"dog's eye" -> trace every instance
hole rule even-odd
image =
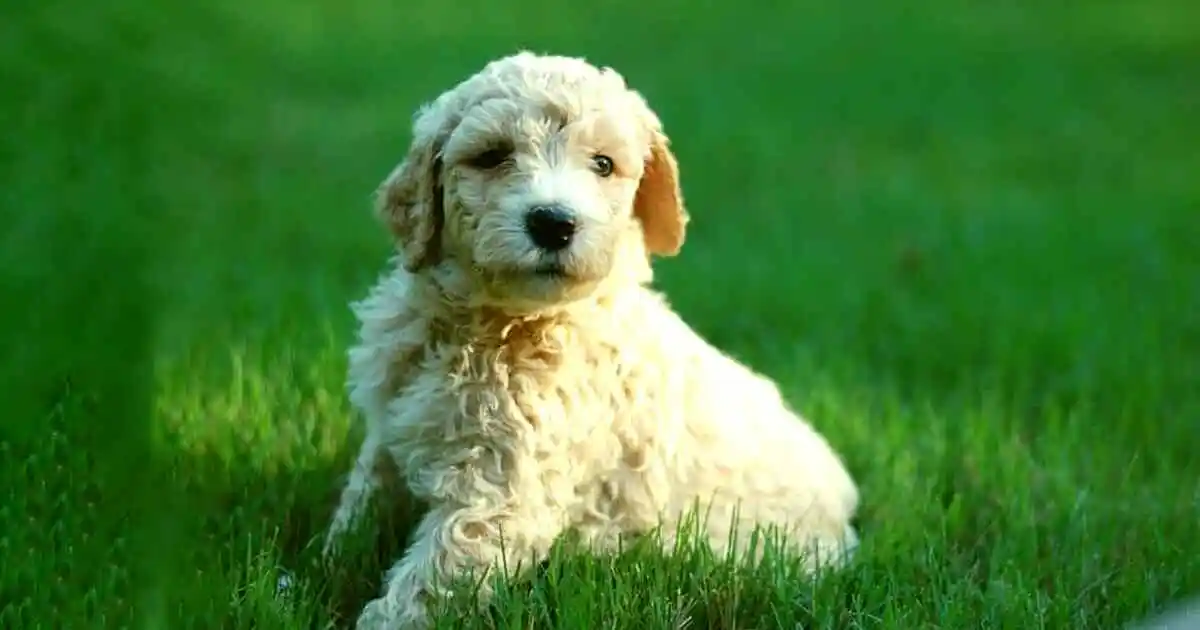
[[[597,155],[592,158],[592,168],[600,177],[608,177],[612,175],[614,171],[614,163],[612,159],[604,155]]]
[[[500,147],[494,147],[476,155],[468,160],[467,164],[475,168],[486,170],[490,170],[498,167],[507,161],[510,157],[512,153],[512,148],[502,146]]]

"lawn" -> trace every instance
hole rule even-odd
[[[369,213],[369,194],[406,149],[411,111],[491,58],[523,47],[581,55],[620,69],[659,111],[677,150],[694,227],[681,256],[658,263],[658,283],[681,313],[710,340],[779,380],[787,396],[842,452],[863,490],[861,555],[851,569],[813,584],[783,557],[740,567],[689,549],[670,562],[643,548],[609,560],[559,552],[539,576],[506,587],[488,615],[468,617],[465,604],[442,612],[444,627],[673,628],[1117,628],[1200,591],[1200,8],[1193,0],[1098,0],[1082,3],[859,0],[854,3],[552,2],[323,2],[91,3],[46,0],[0,9],[0,331],[5,404],[0,449],[0,628],[326,628],[349,624],[405,542],[405,513],[380,514],[382,535],[334,568],[319,566],[316,548],[359,433],[343,392],[345,351],[354,331],[348,307],[380,272],[390,244]],[[274,595],[281,570],[293,579],[288,598]]]

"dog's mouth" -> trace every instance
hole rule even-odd
[[[480,267],[478,269],[497,279],[506,278],[511,281],[531,280],[529,279],[559,281],[572,279],[574,275],[563,262],[552,260],[545,260],[533,265],[512,265],[490,270]]]
[[[565,266],[559,262],[546,262],[538,265],[534,269],[534,275],[544,278],[557,279],[566,278],[568,274]]]
[[[542,290],[553,287],[562,288],[586,285],[594,282],[600,278],[590,266],[578,264],[578,261],[565,257],[552,256],[545,256],[534,259],[492,268],[476,267],[482,272],[498,281],[518,284],[531,283]]]

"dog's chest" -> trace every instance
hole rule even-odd
[[[423,496],[447,496],[482,483],[482,487],[511,488],[532,483],[543,488],[567,484],[557,492],[569,494],[577,480],[616,466],[623,454],[617,417],[628,404],[632,366],[622,362],[619,347],[604,343],[581,350],[569,344],[580,340],[566,336],[493,343],[478,342],[430,349],[418,375],[393,402],[394,414],[387,440],[402,465],[414,491]]]
[[[616,346],[598,343],[584,351],[573,347],[570,340],[540,339],[536,341],[517,339],[504,343],[474,343],[446,356],[441,371],[445,375],[440,388],[445,404],[455,406],[454,419],[456,428],[462,435],[495,436],[506,439],[520,438],[531,443],[546,442],[545,447],[586,439],[598,427],[607,424],[606,413],[624,393],[623,382],[629,378]]]

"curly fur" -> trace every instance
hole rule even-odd
[[[361,324],[359,343],[350,351],[350,399],[366,418],[366,437],[330,529],[326,550],[332,552],[380,484],[377,463],[388,458],[398,466],[409,492],[432,506],[417,527],[411,545],[387,576],[385,591],[362,611],[358,628],[426,627],[429,598],[456,573],[536,565],[559,535],[572,530],[600,549],[613,548],[620,536],[662,527],[669,543],[682,516],[697,505],[707,513],[701,529],[716,550],[743,549],[749,531],[762,526],[780,527],[790,541],[813,568],[844,561],[857,541],[849,522],[859,501],[855,484],[828,443],[786,405],[774,383],[705,342],[650,287],[650,255],[674,255],[682,245],[688,219],[678,184],[678,167],[657,117],[616,72],[577,59],[521,53],[494,61],[417,113],[410,153],[381,186],[377,211],[396,237],[398,252],[388,271],[354,309]],[[570,209],[579,220],[575,239],[562,253],[538,250],[522,226],[528,208],[548,202]],[[480,166],[478,156],[492,149],[505,159],[498,165]],[[598,153],[613,159],[610,176],[594,168]]]

